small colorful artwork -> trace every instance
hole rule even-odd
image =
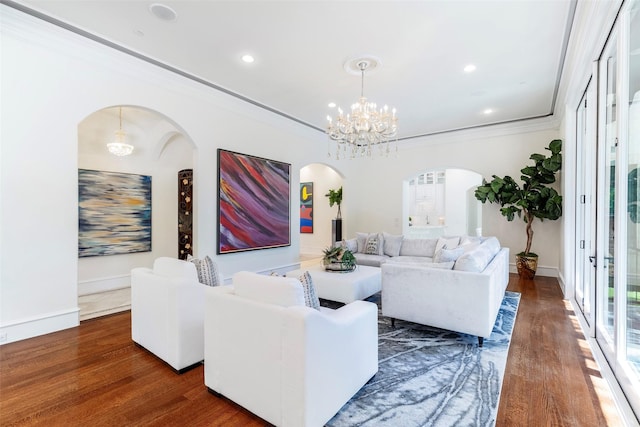
[[[305,183],[300,183],[300,233],[313,233],[313,182],[307,182]]]
[[[218,208],[218,253],[221,254],[258,249],[272,248],[290,245],[290,164],[233,152],[218,148],[218,181],[219,185]]]
[[[79,257],[88,257],[151,251],[151,176],[100,171],[79,169],[78,173],[79,209],[79,232],[78,247]]]

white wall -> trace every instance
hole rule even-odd
[[[78,325],[77,192],[78,147],[78,124],[91,113],[113,105],[134,105],[156,111],[172,119],[193,142],[196,151],[193,162],[194,174],[195,252],[196,256],[210,255],[215,258],[226,277],[241,269],[259,271],[297,265],[299,249],[299,227],[291,226],[292,245],[288,247],[216,256],[217,147],[292,163],[291,224],[296,224],[299,217],[297,204],[298,170],[316,159],[325,157],[326,139],[321,133],[187,79],[178,76],[16,11],[0,4],[2,68],[1,190],[0,251],[0,335],[9,342]]]
[[[429,138],[413,143],[414,147],[400,152],[397,158],[380,158],[350,163],[351,168],[345,171],[345,202],[350,212],[345,218],[348,230],[347,237],[354,237],[356,231],[386,231],[393,234],[402,234],[402,182],[424,170],[456,168],[476,171],[489,180],[493,174],[501,176],[510,175],[519,180],[520,170],[530,162],[529,157],[532,153],[543,153],[550,141],[558,137],[557,123],[541,120],[508,127],[497,127],[490,131],[474,131]],[[500,213],[497,205],[483,205],[482,212],[483,236],[497,236],[503,245],[511,249],[511,263],[515,262],[512,255],[523,250],[526,243],[525,224],[522,220],[507,221]],[[539,223],[534,224],[535,235],[532,250],[540,255],[538,274],[556,276],[559,264],[561,227],[559,221],[551,222]],[[356,179],[365,175],[368,179]]]
[[[475,225],[472,224],[473,228],[470,232],[468,223],[470,214],[477,212],[478,200],[468,200],[468,193],[469,189],[474,188],[482,184],[482,177],[477,173],[466,170],[458,169],[446,169],[445,192],[445,213],[446,235],[475,235]]]
[[[297,266],[300,249],[298,188],[301,168],[326,158],[326,137],[322,133],[188,79],[176,75],[1,5],[0,10],[1,83],[0,198],[0,335],[9,342],[78,325],[79,269],[77,255],[78,214],[77,209],[78,124],[93,112],[115,105],[136,105],[169,117],[193,143],[195,256],[212,255],[227,278],[238,270],[266,271]],[[351,237],[358,231],[374,230],[400,234],[402,229],[402,181],[426,168],[458,168],[474,170],[489,178],[490,174],[516,174],[531,152],[539,151],[558,134],[556,130],[531,130],[526,126],[515,125],[504,128],[468,132],[442,137],[400,142],[399,158],[347,161],[325,160],[343,179],[344,237]],[[287,247],[216,256],[217,147],[291,163],[291,246]],[[506,222],[492,205],[483,208],[483,234],[496,235],[515,252],[524,247],[524,224]],[[534,250],[541,254],[540,265],[557,269],[559,225],[553,223],[537,226]],[[322,197],[315,204],[322,207]]]
[[[328,198],[324,196],[331,189],[337,189],[343,185],[342,179],[338,172],[332,168],[323,164],[315,163],[303,167],[300,171],[300,182],[313,182],[313,208],[314,230],[312,234],[300,234],[300,252],[303,254],[322,254],[323,250],[331,245],[332,219],[335,219],[337,214],[337,206],[330,207]],[[343,219],[345,215],[343,206],[342,207]]]

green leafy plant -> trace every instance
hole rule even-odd
[[[552,140],[546,150],[550,151],[552,155],[533,154],[529,157],[535,164],[521,169],[521,177],[522,184],[518,184],[514,179],[509,176],[499,177],[494,174],[490,183],[483,179],[483,184],[476,189],[475,196],[481,202],[497,203],[501,206],[500,213],[512,222],[516,214],[524,220],[526,224],[527,243],[524,251],[517,255],[538,256],[530,251],[534,234],[532,226],[534,219],[546,220],[556,220],[562,216],[562,197],[550,185],[556,181],[556,174],[562,167],[562,157],[561,152],[562,140]]]
[[[348,249],[342,246],[338,246],[334,247],[330,247],[322,251],[324,255],[323,259],[323,263],[325,266],[334,265],[340,265],[340,269],[346,269],[346,270],[355,268],[356,263],[356,259],[352,252]]]
[[[324,196],[329,198],[329,203],[331,208],[335,205],[333,204],[337,204],[338,209],[336,219],[341,219],[341,210],[342,196],[343,192],[341,186],[338,190],[330,189],[328,193]]]

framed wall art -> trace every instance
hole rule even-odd
[[[300,183],[300,233],[313,233],[313,182],[306,182],[304,183]]]
[[[78,174],[79,228],[78,249],[79,257],[88,257],[151,251],[151,176],[91,170],[79,169]]]
[[[290,246],[290,164],[282,162],[234,152],[218,148],[218,245],[217,254],[223,254],[251,250]]]

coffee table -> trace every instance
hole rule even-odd
[[[324,299],[341,302],[346,304],[357,300],[361,300],[381,291],[381,271],[379,267],[361,266],[357,266],[356,270],[351,272],[333,272],[325,271],[322,265],[317,265],[301,269],[290,271],[286,273],[286,277],[300,277],[305,271],[309,271],[318,297]]]

